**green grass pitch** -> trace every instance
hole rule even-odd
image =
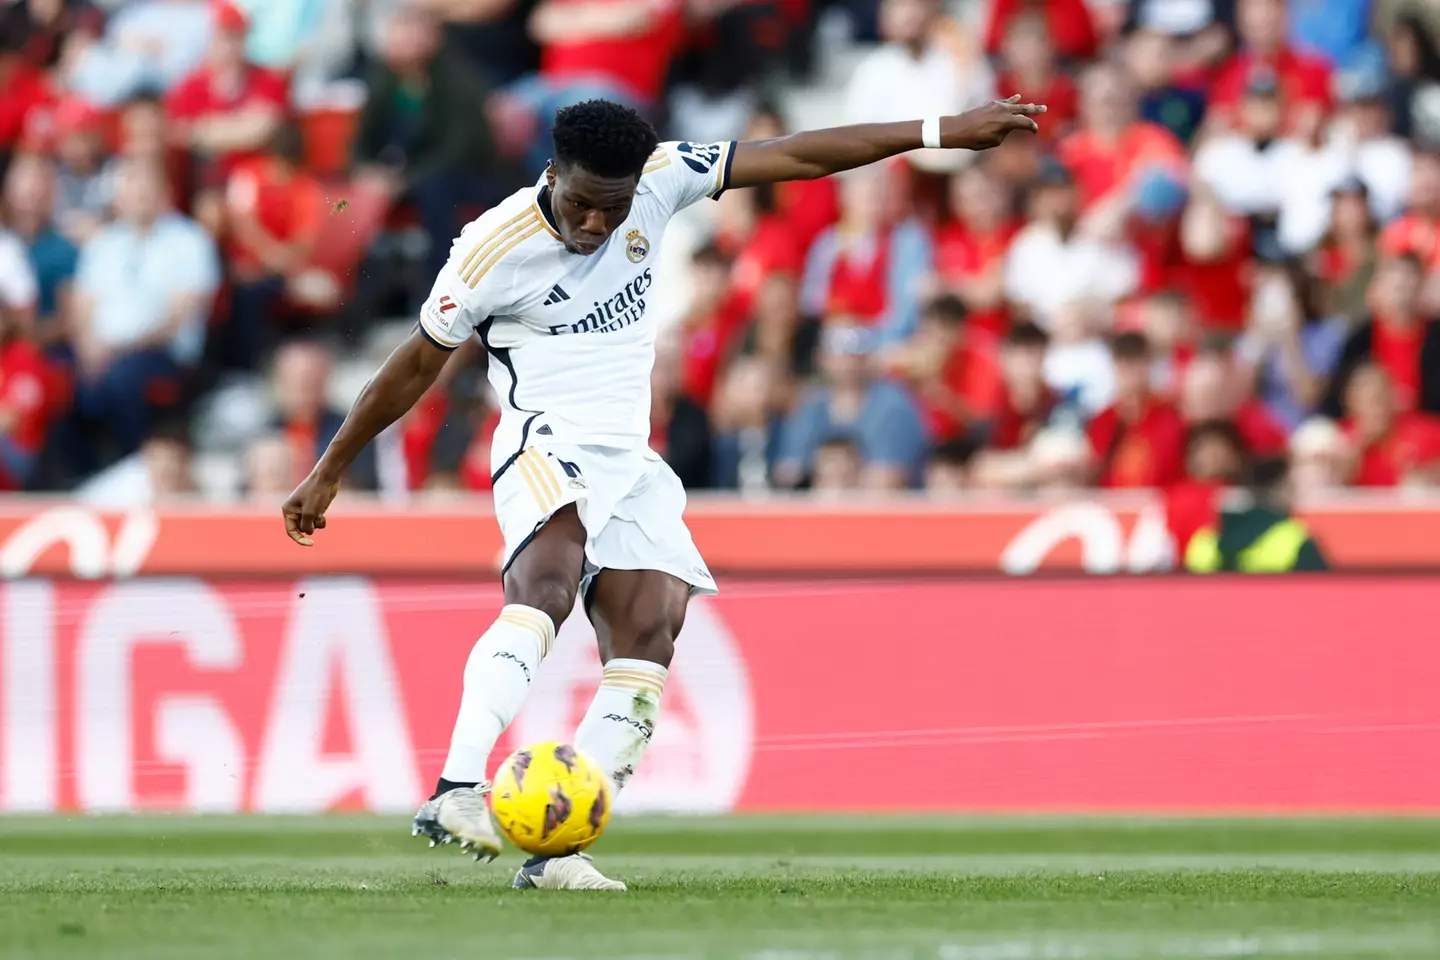
[[[1017,818],[833,818],[619,819],[595,851],[601,867],[631,883],[629,894],[551,894],[507,889],[519,855],[483,866],[409,837],[406,818],[348,817],[313,818],[0,818],[0,958],[125,958],[205,960],[222,957],[440,960],[490,958],[748,958],[754,960],[1124,960],[1128,958],[1440,958],[1440,820],[1201,820]]]

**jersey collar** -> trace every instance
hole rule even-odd
[[[558,225],[554,218],[552,207],[552,199],[549,184],[542,183],[536,195],[534,203],[543,223],[557,241],[562,240]]]

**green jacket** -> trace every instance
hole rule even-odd
[[[385,161],[387,149],[402,149],[405,159],[403,175],[407,189],[437,173],[481,178],[497,169],[496,152],[484,110],[490,91],[481,76],[455,52],[442,47],[430,64],[428,81],[422,90],[407,90],[395,73],[382,62],[373,65],[368,78],[369,96],[360,118],[351,160],[358,165]]]
[[[1192,573],[1239,572],[1244,573],[1280,573],[1300,571],[1322,571],[1328,569],[1328,564],[1304,523],[1282,512],[1262,506],[1253,506],[1246,509],[1220,512],[1218,527],[1207,527],[1197,532],[1186,546],[1184,560],[1185,568]]]

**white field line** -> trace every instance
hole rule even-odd
[[[1291,931],[1263,933],[1217,933],[1182,935],[1169,931],[1131,932],[1114,934],[1049,932],[1026,936],[998,936],[945,942],[925,947],[892,946],[847,950],[782,948],[695,953],[586,954],[585,960],[707,960],[718,956],[742,960],[1150,960],[1228,960],[1232,958],[1283,958],[1433,957],[1440,948],[1440,934],[1434,929],[1410,928],[1366,933],[1334,930]],[[578,960],[582,958],[563,955],[540,955],[516,960]]]

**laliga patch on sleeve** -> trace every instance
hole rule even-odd
[[[709,173],[720,159],[723,149],[723,145],[718,143],[700,144],[689,142],[678,143],[677,149],[686,165],[695,172],[701,174]]]
[[[425,304],[425,318],[427,325],[431,330],[439,332],[451,332],[460,313],[459,304],[450,293],[436,296],[432,296]]]

